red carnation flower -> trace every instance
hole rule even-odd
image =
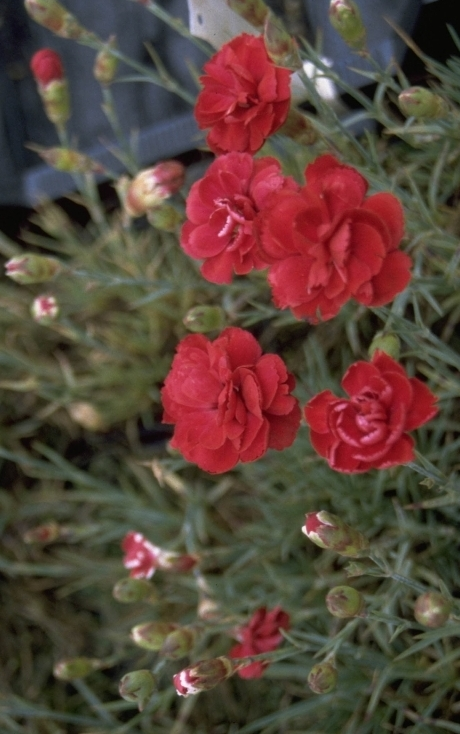
[[[249,462],[258,459],[270,448],[281,450],[291,445],[296,435],[300,421],[300,411],[297,399],[290,394],[296,383],[280,356],[271,354],[263,355],[259,344],[249,332],[233,326],[224,330],[218,338],[211,342],[202,334],[189,335],[178,345],[176,355],[162,391],[164,411],[163,422],[176,424],[171,446],[179,450],[187,460],[195,463],[208,472],[221,473],[232,469],[238,461]]]
[[[239,643],[230,650],[229,658],[242,658],[274,651],[284,641],[280,629],[288,630],[290,626],[290,616],[278,606],[269,612],[264,606],[257,610],[253,615],[247,625],[238,628],[233,632]],[[256,661],[238,669],[238,675],[243,678],[259,678],[269,663],[261,661]]]
[[[216,155],[231,151],[237,151],[254,153],[261,148],[266,139],[277,130],[286,120],[290,105],[290,70],[275,66],[269,57],[262,37],[257,37],[247,34],[241,34],[225,44],[204,66],[205,75],[200,78],[203,88],[198,97],[194,113],[200,129],[212,128],[207,138],[207,143]]]
[[[184,572],[188,571],[195,566],[198,561],[198,557],[193,555],[185,554],[181,554],[165,550],[153,544],[144,537],[141,533],[129,532],[124,538],[122,542],[122,549],[126,552],[123,561],[125,568],[130,569],[130,576],[133,578],[151,578],[157,569],[174,572]]]
[[[355,168],[341,164],[332,155],[324,155],[308,166],[306,172],[307,184],[297,192],[284,190],[272,194],[264,209],[261,227],[261,255],[271,263],[268,279],[272,288],[275,304],[281,308],[289,307],[298,318],[306,318],[313,323],[332,318],[351,297],[367,306],[378,306],[387,303],[406,287],[410,279],[410,257],[398,249],[403,234],[404,224],[403,211],[399,200],[390,193],[379,193],[366,198],[367,182]]]
[[[338,398],[328,390],[322,392],[309,401],[305,408],[305,418],[311,429],[310,437],[314,449],[327,460],[333,470],[348,473],[362,473],[373,468],[384,469],[409,462],[414,458],[414,442],[408,432],[426,423],[437,413],[436,398],[425,384],[416,378],[409,378],[402,366],[383,352],[376,351],[371,362],[360,361],[350,366],[342,381],[342,386],[351,398]]]
[[[60,56],[56,52],[49,48],[44,48],[35,53],[30,62],[30,67],[33,75],[37,83],[42,86],[47,86],[51,81],[60,80],[64,78],[64,72]]]
[[[263,269],[268,265],[259,255],[256,241],[258,214],[262,209],[267,198],[272,192],[284,189],[295,190],[299,188],[292,178],[283,176],[278,160],[270,157],[255,159],[248,153],[232,152],[217,158],[210,166],[204,177],[193,185],[187,199],[187,221],[182,228],[181,244],[186,253],[192,257],[205,260],[201,268],[202,275],[211,282],[230,283],[233,271],[238,274],[245,274],[254,269]]]

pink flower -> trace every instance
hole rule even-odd
[[[49,48],[45,48],[36,52],[32,58],[30,64],[31,71],[37,83],[42,86],[47,86],[51,81],[60,80],[64,78],[64,72],[60,56],[56,52]]]
[[[207,137],[208,146],[218,155],[230,151],[237,151],[253,153],[260,149],[267,138],[282,126],[287,117],[290,105],[290,71],[274,65],[267,53],[263,38],[243,33],[225,44],[204,66],[205,75],[200,78],[203,88],[198,97],[194,113],[200,129],[212,128]]]
[[[366,198],[367,182],[354,168],[342,164],[330,155],[322,155],[306,168],[307,183],[298,191],[281,190],[273,194],[267,202],[261,217],[261,254],[271,265],[268,278],[272,289],[275,304],[281,308],[289,307],[298,318],[306,318],[313,323],[332,318],[351,297],[367,306],[378,306],[390,302],[409,282],[411,261],[408,255],[398,250],[404,229],[403,210],[398,199],[390,193],[379,193]]]
[[[353,364],[346,373],[342,381],[342,387],[349,394],[349,398],[338,398],[328,390],[317,395],[305,406],[305,418],[311,429],[310,438],[314,449],[327,460],[333,470],[348,473],[362,473],[374,468],[383,469],[409,462],[414,458],[414,441],[408,432],[426,423],[437,413],[436,398],[425,384],[416,378],[409,378],[402,366],[383,352],[376,351],[370,363],[362,361]]]
[[[229,654],[230,658],[242,658],[269,652],[277,649],[284,639],[279,629],[289,630],[290,624],[290,616],[278,606],[269,611],[264,607],[257,609],[247,624],[235,630],[234,635],[239,643],[230,650]],[[256,661],[238,669],[238,675],[243,678],[259,678],[269,663],[260,661]]]
[[[202,334],[189,335],[179,344],[173,363],[162,390],[162,398],[164,409],[163,422],[176,424],[171,446],[179,450],[187,460],[195,463],[205,471],[219,473],[232,469],[239,461],[248,462],[258,459],[271,447],[280,450],[292,445],[300,423],[300,411],[297,400],[290,394],[296,383],[280,357],[272,354],[263,355],[260,346],[250,333],[240,328],[229,327],[213,343]]]
[[[232,273],[245,274],[254,269],[263,269],[268,265],[259,255],[257,243],[257,232],[258,214],[263,208],[268,196],[273,192],[286,189],[295,191],[299,188],[292,178],[283,176],[278,160],[268,157],[255,159],[248,153],[231,152],[218,158],[210,165],[204,177],[193,185],[188,196],[186,209],[188,220],[183,227],[181,235],[181,246],[188,255],[205,261],[201,268],[202,275],[211,282],[222,283],[231,283]]]
[[[141,533],[129,532],[124,538],[122,542],[122,548],[126,554],[123,561],[125,568],[130,569],[130,576],[133,578],[151,578],[157,569],[174,572],[186,572],[195,566],[198,561],[198,557],[190,554],[181,554],[165,550],[149,542]]]

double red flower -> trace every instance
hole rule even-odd
[[[322,155],[306,168],[306,183],[299,191],[277,191],[265,204],[261,229],[261,256],[271,264],[268,278],[272,289],[275,304],[281,308],[289,307],[298,318],[306,318],[313,323],[332,318],[351,297],[366,306],[378,306],[390,302],[409,282],[411,261],[408,255],[398,249],[404,230],[403,210],[398,199],[390,193],[379,193],[366,198],[367,182],[355,168],[342,164],[331,155]]]
[[[204,66],[205,75],[200,78],[203,88],[198,97],[195,109],[195,116],[200,129],[211,129],[206,139],[209,146],[217,155],[231,151],[237,151],[254,153],[261,148],[267,138],[277,130],[286,120],[290,105],[290,70],[275,66],[267,53],[263,38],[245,34],[241,34],[225,44]]]
[[[259,215],[267,199],[273,192],[286,189],[295,191],[299,188],[292,178],[283,175],[278,161],[270,157],[255,159],[248,153],[231,152],[216,159],[209,167],[204,177],[192,185],[187,201],[186,211],[188,219],[181,231],[181,246],[188,255],[205,261],[200,270],[204,277],[211,282],[222,283],[231,282],[233,272],[244,275],[253,269],[267,268],[267,262],[261,258],[258,248],[258,229]]]
[[[305,408],[305,418],[311,429],[310,437],[314,449],[327,460],[331,468],[337,471],[349,473],[362,473],[374,468],[383,469],[409,462],[414,458],[414,442],[408,432],[423,425],[437,413],[436,398],[425,384],[416,378],[409,378],[403,367],[385,353],[377,351],[370,363],[361,361],[352,365],[343,377],[342,386],[350,398],[337,398],[329,389],[322,392],[309,401]]]
[[[278,606],[269,611],[264,607],[256,610],[247,625],[237,628],[233,633],[239,643],[230,650],[229,654],[230,658],[242,658],[273,651],[282,643],[283,639],[280,629],[288,630],[290,626],[290,616]],[[261,661],[256,661],[238,669],[238,675],[243,678],[259,678],[269,663]]]
[[[178,346],[175,358],[162,390],[162,397],[164,409],[163,422],[176,424],[170,446],[179,450],[187,460],[195,463],[207,472],[220,473],[231,469],[239,462],[249,462],[258,459],[270,448],[281,450],[291,445],[296,435],[300,421],[300,410],[297,399],[290,394],[296,382],[281,358],[273,354],[264,355],[256,339],[248,332],[240,328],[228,327],[212,342],[201,334],[187,336]]]

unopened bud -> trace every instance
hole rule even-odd
[[[49,522],[30,529],[23,534],[23,541],[28,544],[39,543],[45,545],[51,543],[60,538],[61,534],[61,528],[56,522],[52,521]]]
[[[417,622],[422,625],[431,628],[437,628],[443,626],[448,620],[453,607],[452,601],[438,592],[428,592],[419,596],[416,600],[414,608],[414,616]]]
[[[368,350],[369,356],[372,357],[377,350],[384,352],[397,361],[400,355],[400,340],[396,334],[390,333],[378,332],[373,339]]]
[[[197,634],[196,630],[191,627],[181,627],[174,630],[168,634],[163,643],[159,652],[160,656],[164,657],[169,660],[178,660],[189,654],[195,645]]]
[[[70,659],[64,660],[57,662],[53,669],[53,673],[56,678],[60,680],[67,681],[85,677],[92,672],[101,668],[103,665],[100,660],[83,657],[78,657]]]
[[[93,69],[93,73],[96,80],[103,85],[109,85],[114,79],[117,69],[119,61],[111,52],[111,49],[116,49],[116,39],[114,35],[109,38],[107,43],[98,53],[96,57]]]
[[[160,650],[166,638],[173,630],[177,628],[176,624],[158,621],[138,625],[131,629],[131,638],[137,646],[147,650],[156,651]]]
[[[162,570],[171,572],[180,573],[188,572],[198,563],[199,557],[194,554],[181,554],[174,552],[161,549],[157,549],[159,550],[157,557],[157,567]]]
[[[145,600],[152,601],[156,598],[155,590],[151,584],[146,579],[138,579],[130,577],[126,577],[118,581],[113,588],[112,593],[114,598],[121,603],[133,603]]]
[[[266,50],[269,56],[275,65],[296,71],[302,68],[302,64],[297,43],[288,32],[282,22],[275,14],[270,11],[266,16],[264,26],[264,41]]]
[[[173,682],[178,695],[185,696],[197,694],[203,691],[210,690],[235,673],[239,666],[227,657],[222,656],[217,658],[197,662],[192,666],[181,671],[173,677]]]
[[[407,89],[400,93],[398,97],[398,104],[401,111],[404,115],[408,117],[412,116],[416,118],[436,119],[446,117],[449,110],[448,104],[445,99],[426,88],[414,86]]]
[[[34,21],[50,30],[59,36],[66,38],[85,40],[93,39],[96,37],[84,28],[75,17],[63,6],[56,0],[25,0],[24,4],[27,11],[30,16]]]
[[[261,0],[226,0],[228,7],[249,23],[256,28],[262,28],[269,10],[268,6]]]
[[[205,333],[216,330],[221,330],[225,324],[225,314],[222,308],[218,306],[213,306],[203,305],[194,307],[188,311],[183,320],[184,324],[189,331],[196,333]]]
[[[335,587],[329,591],[326,597],[326,605],[329,612],[334,616],[340,618],[349,618],[361,616],[364,609],[364,599],[361,593],[352,587],[345,585]]]
[[[317,141],[318,137],[318,133],[310,119],[295,108],[290,108],[287,119],[278,131],[302,145],[311,145]]]
[[[198,617],[201,619],[210,621],[219,620],[222,615],[218,603],[213,599],[209,597],[203,597],[199,602],[197,612]]]
[[[148,670],[143,669],[127,673],[120,681],[119,686],[119,693],[122,698],[127,701],[136,703],[140,712],[142,711],[149,700],[156,686],[156,677]]]
[[[310,540],[320,547],[326,549],[333,550],[343,556],[356,557],[364,555],[369,547],[368,541],[360,532],[349,526],[338,517],[326,511],[322,511],[314,513],[308,513],[302,531]]]
[[[161,231],[172,232],[176,232],[183,223],[185,217],[176,208],[168,204],[162,204],[152,209],[148,210],[146,214],[149,222],[152,226]]]
[[[40,146],[30,144],[26,146],[35,152],[49,165],[57,170],[72,173],[88,173],[92,172],[101,173],[105,170],[101,165],[88,156],[72,149],[64,147],[58,147],[44,148]]]
[[[31,313],[34,320],[38,323],[45,325],[53,322],[57,317],[59,313],[59,306],[54,296],[43,294],[34,299],[31,308]]]
[[[365,50],[366,37],[366,33],[359,9],[354,0],[331,0],[329,7],[329,19],[332,26],[339,34],[346,44],[354,50],[361,51]]]
[[[106,424],[101,414],[93,404],[82,401],[80,402],[74,402],[67,406],[67,409],[70,416],[75,422],[85,429],[92,431],[104,431],[106,427]]]
[[[52,123],[58,126],[62,126],[66,123],[70,116],[70,100],[67,79],[54,80],[45,87],[39,87],[39,91],[43,104],[46,115]]]
[[[58,53],[49,48],[42,48],[34,54],[30,62],[30,68],[35,80],[40,87],[45,87],[53,81],[64,79],[64,71],[61,59]]]
[[[7,276],[18,283],[23,284],[31,284],[49,281],[61,270],[61,266],[58,261],[50,257],[32,254],[27,254],[15,257],[9,260],[5,266]]]
[[[330,662],[323,662],[315,665],[310,672],[307,679],[308,685],[312,691],[317,694],[325,694],[330,692],[335,688],[337,680],[337,671],[334,665]]]
[[[183,185],[185,177],[185,167],[177,161],[171,160],[162,162],[151,168],[141,171],[130,183],[126,192],[125,203],[126,210],[131,217],[137,217],[146,214],[148,210],[156,207],[179,190]]]

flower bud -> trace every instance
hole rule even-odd
[[[126,192],[125,203],[126,210],[131,217],[143,216],[148,210],[156,207],[179,190],[183,185],[185,177],[185,167],[177,161],[171,160],[162,162],[151,168],[141,171],[130,183]]]
[[[372,359],[374,352],[378,350],[384,352],[397,361],[400,355],[400,341],[397,335],[392,333],[378,332],[374,337],[368,350],[369,355]]]
[[[306,514],[306,522],[301,531],[313,542],[321,548],[333,550],[343,556],[357,557],[364,554],[369,547],[367,539],[358,531],[352,528],[345,523],[338,517],[326,511]]]
[[[43,325],[47,325],[56,319],[59,313],[59,307],[57,301],[53,296],[43,294],[34,299],[31,308],[31,313],[34,320]]]
[[[198,563],[199,557],[194,554],[181,554],[174,552],[165,550],[158,548],[157,567],[162,570],[171,572],[180,573],[188,572],[190,570]]]
[[[262,28],[269,10],[268,6],[261,0],[227,0],[228,7],[249,23],[256,28]]]
[[[406,117],[412,116],[416,118],[436,119],[446,117],[449,109],[448,105],[445,99],[426,88],[414,86],[407,89],[400,93],[398,97],[398,104],[401,111]]]
[[[49,522],[30,529],[23,534],[23,541],[27,544],[39,543],[45,545],[53,542],[61,537],[61,528],[56,522],[52,521]]]
[[[160,650],[165,640],[170,633],[177,628],[176,624],[158,621],[138,625],[131,629],[131,638],[136,645],[144,649],[155,651]]]
[[[331,0],[329,7],[329,19],[332,26],[339,34],[343,40],[351,49],[361,51],[365,49],[366,33],[359,9],[354,0]]]
[[[178,660],[189,654],[195,645],[197,634],[196,630],[191,627],[179,627],[168,634],[163,643],[159,652],[160,656],[164,657],[169,660]]]
[[[117,69],[119,61],[111,52],[111,49],[116,49],[116,37],[112,35],[105,46],[97,54],[93,68],[93,73],[96,80],[103,85],[109,85],[114,79]]]
[[[45,87],[39,87],[39,91],[43,104],[46,115],[51,122],[58,126],[62,126],[66,123],[70,116],[70,102],[68,84],[66,79],[53,81]]]
[[[151,697],[156,685],[156,677],[148,670],[143,669],[127,673],[120,681],[119,686],[119,693],[122,698],[127,701],[136,703],[140,712],[143,710],[146,704]]]
[[[61,270],[61,266],[59,262],[53,258],[34,254],[25,254],[11,259],[5,264],[6,275],[18,283],[23,284],[31,284],[49,281]]]
[[[222,656],[217,658],[197,662],[192,666],[181,671],[173,677],[173,682],[178,695],[184,696],[193,695],[213,688],[233,674],[239,666],[233,662],[230,658]]]
[[[196,333],[205,333],[216,330],[221,330],[225,324],[225,314],[222,308],[218,306],[213,306],[203,305],[191,308],[184,317],[183,323],[189,331]]]
[[[126,577],[118,581],[113,588],[112,593],[113,597],[118,601],[122,603],[133,603],[145,600],[152,601],[156,598],[156,595],[153,587],[146,579],[138,579],[130,577]]]
[[[311,145],[316,142],[318,138],[318,134],[313,124],[308,117],[295,108],[290,108],[287,119],[278,131],[302,145]]]
[[[43,148],[39,146],[29,144],[27,147],[35,152],[49,165],[57,170],[72,173],[87,173],[91,172],[100,173],[104,171],[103,167],[98,163],[88,156],[72,149],[64,147],[59,147]]]
[[[448,621],[453,605],[452,601],[438,592],[428,592],[419,596],[416,600],[414,608],[414,616],[417,622],[422,625],[431,628],[437,628],[442,626]]]
[[[92,431],[104,431],[106,427],[106,424],[100,412],[90,403],[82,401],[80,402],[74,402],[67,406],[68,412],[73,421],[85,429]]]
[[[33,56],[30,62],[30,68],[35,80],[40,87],[45,87],[53,81],[64,79],[64,71],[61,59],[58,53],[49,48],[43,48],[36,52]]]
[[[326,605],[329,612],[334,616],[340,618],[348,618],[361,616],[364,608],[364,599],[361,593],[352,587],[345,585],[335,587],[329,591],[326,597]]]
[[[275,14],[270,11],[266,16],[264,26],[264,41],[266,50],[269,56],[275,65],[293,70],[294,71],[302,68],[302,64],[297,43],[285,28],[283,23]]]
[[[60,680],[67,681],[85,677],[86,676],[95,670],[100,669],[103,665],[100,660],[83,657],[78,657],[60,661],[56,663],[53,669],[53,673],[56,678]]]
[[[96,38],[95,36],[84,28],[72,14],[56,0],[25,0],[24,4],[27,11],[30,16],[34,21],[52,31],[57,35],[65,38],[87,40]]]
[[[337,671],[334,665],[330,662],[323,662],[315,665],[310,672],[307,679],[308,685],[312,691],[317,694],[325,694],[330,692],[335,688],[337,680]]]
[[[160,204],[159,206],[147,211],[146,215],[149,222],[152,226],[161,231],[172,232],[176,232],[183,222],[185,217],[174,207],[168,204]]]

